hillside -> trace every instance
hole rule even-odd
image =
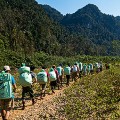
[[[45,10],[50,18],[51,18],[55,21],[59,21],[58,22],[62,20],[63,18],[63,16],[60,12],[53,8],[48,5],[42,5],[42,6]]]
[[[87,38],[87,42],[91,44],[93,45],[91,46],[96,46],[99,52],[98,54],[103,54],[105,53],[107,55],[111,54],[112,55],[119,55],[119,53],[118,51],[114,51],[114,40],[120,45],[119,43],[120,39],[120,21],[119,17],[120,16],[116,17],[109,15],[104,14],[100,11],[98,7],[92,4],[89,4],[84,7],[78,10],[74,13],[72,14],[68,14],[64,16],[60,23],[61,24],[67,28],[69,29],[70,33],[77,34],[78,36],[80,35],[84,37],[85,38]],[[54,11],[52,11],[52,14],[54,14]],[[52,18],[55,20],[57,20],[53,18],[55,17]],[[47,10],[48,12],[48,9]]]
[[[16,100],[16,105],[15,110],[11,112],[10,120],[24,120],[22,119],[32,120],[36,119],[37,120],[54,120],[52,119],[59,120],[77,120],[86,120],[91,119],[89,120],[104,119],[115,120],[119,120],[120,116],[120,103],[119,105],[120,98],[119,94],[120,76],[119,67],[120,67],[119,63],[116,63],[111,65],[111,69],[107,70],[104,69],[103,71],[97,74],[95,73],[92,75],[88,75],[84,77],[84,76],[76,82],[71,82],[71,84],[68,88],[64,84],[64,88],[61,90],[56,90],[55,89],[56,93],[52,95],[46,95],[46,96],[43,100],[39,100],[39,98],[38,94],[39,90],[38,85],[34,85],[34,89],[37,100],[37,103],[33,106],[31,106],[31,101],[29,98],[27,101],[27,106],[25,110],[21,110],[21,106],[20,95],[21,91],[20,86],[17,90],[16,97],[15,102]]]
[[[57,10],[46,5],[42,5],[38,4],[35,0],[1,0],[0,3],[0,61],[0,67],[4,64],[8,64],[12,65],[19,66],[23,61],[29,64],[34,64],[39,65],[43,64],[43,56],[50,58],[51,61],[52,57],[50,56],[57,56],[70,57],[78,55],[101,55],[109,55],[120,56],[120,21],[119,16],[115,18],[115,17],[101,13],[99,9],[95,6],[90,4],[81,9],[80,9],[73,14],[68,14],[64,16]]]

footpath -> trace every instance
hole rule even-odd
[[[49,95],[47,95],[43,98],[45,99],[40,100],[38,96],[37,99],[37,101],[35,105],[32,105],[31,100],[27,100],[26,102],[26,106],[25,110],[20,109],[23,107],[21,107],[22,103],[21,103],[22,101],[19,102],[19,104],[20,104],[18,108],[15,108],[15,110],[11,110],[10,115],[10,116],[9,120],[65,120],[65,117],[64,117],[60,115],[59,114],[57,111],[58,108],[59,110],[59,106],[55,100],[57,98],[64,95],[64,90],[71,86],[74,82],[71,82],[69,86],[68,87],[64,86],[61,90],[55,90],[55,94]]]

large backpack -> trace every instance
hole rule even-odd
[[[25,73],[25,72],[30,73],[30,67],[24,66],[22,68],[21,66],[18,70],[19,75],[20,74]]]
[[[24,87],[31,86],[32,82],[32,77],[30,73],[25,72],[25,73],[20,74],[19,79],[19,84]]]
[[[69,67],[65,67],[64,70],[64,74],[66,75],[70,75],[71,71],[71,68]]]
[[[58,72],[58,73],[61,77],[62,73],[62,68],[60,66],[56,68]]]
[[[0,99],[8,99],[12,98],[12,82],[11,75],[12,74],[3,72],[1,73],[0,74]]]
[[[76,65],[74,65],[73,68],[73,72],[77,72],[78,69]]]
[[[51,68],[49,72],[49,75],[50,81],[56,81],[57,77],[55,72],[53,68]]]
[[[47,74],[45,70],[43,70],[37,74],[37,80],[40,84],[44,84],[47,83]]]

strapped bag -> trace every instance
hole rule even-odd
[[[47,83],[47,72],[46,74],[45,70],[43,70],[37,74],[37,80],[40,84],[44,84]]]
[[[0,99],[8,99],[12,98],[12,82],[11,75],[12,74],[3,72],[1,73],[0,74]]]
[[[32,85],[32,77],[30,73],[25,72],[25,73],[20,74],[19,79],[19,84],[24,87],[27,87]]]
[[[71,68],[69,67],[65,67],[64,70],[64,74],[66,75],[70,75],[71,71]]]
[[[62,73],[62,68],[60,66],[56,68],[58,72],[58,73],[61,77]]]

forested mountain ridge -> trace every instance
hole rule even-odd
[[[60,12],[53,8],[48,5],[42,5],[42,6],[45,10],[49,16],[51,18],[56,21],[61,21],[63,18],[63,16]]]
[[[110,20],[108,27],[101,26],[100,19],[96,24],[96,16],[94,17],[91,15],[85,13],[85,14],[80,15],[85,8],[79,10],[75,13],[64,16],[61,13],[54,9],[49,9],[50,6],[43,6],[39,4],[34,0],[0,0],[0,60],[2,64],[5,63],[9,60],[12,64],[14,60],[15,64],[17,64],[24,60],[28,62],[34,62],[34,59],[37,58],[37,62],[39,62],[39,58],[38,58],[40,52],[44,52],[48,55],[69,56],[82,55],[120,55],[119,44],[120,46],[119,37],[119,28],[120,24],[119,17],[114,18],[113,16],[103,15],[107,18],[102,19],[102,25],[105,20]],[[86,9],[93,9],[93,5],[88,5]],[[49,10],[52,11],[52,15],[47,15],[50,13]],[[90,14],[95,13],[96,8]],[[47,8],[48,12],[45,11],[45,8]],[[100,17],[104,14],[100,13]],[[96,31],[98,35],[96,39]],[[57,21],[53,20],[56,18]],[[116,28],[113,27],[116,26]],[[81,22],[82,19],[82,24]],[[87,29],[86,27],[87,24]]]
[[[115,48],[114,43],[116,43],[117,42],[120,46],[120,17],[115,17],[111,15],[107,15],[102,13],[97,6],[92,4],[89,4],[84,7],[76,11],[75,13],[71,14],[66,14],[60,22],[60,24],[61,24],[68,29],[69,29],[70,33],[80,35],[84,37],[90,39],[87,41],[91,41],[93,44],[97,45],[98,49],[105,49],[102,52],[108,55],[110,54],[113,55],[118,55],[120,54],[118,51],[112,50]],[[55,20],[54,17],[53,17],[54,21]],[[116,49],[120,49],[120,48],[116,48]],[[54,14],[53,12],[52,14]]]
[[[1,52],[3,48],[4,49],[8,50],[15,51],[21,54],[26,54],[26,55],[30,53],[30,54],[36,52],[43,51],[49,54],[58,54],[61,48],[59,47],[61,47],[59,43],[59,37],[62,32],[64,32],[64,28],[62,28],[59,24],[52,21],[47,15],[43,8],[34,0],[1,0],[0,3],[0,36],[1,48]],[[57,51],[56,49],[57,47]]]

